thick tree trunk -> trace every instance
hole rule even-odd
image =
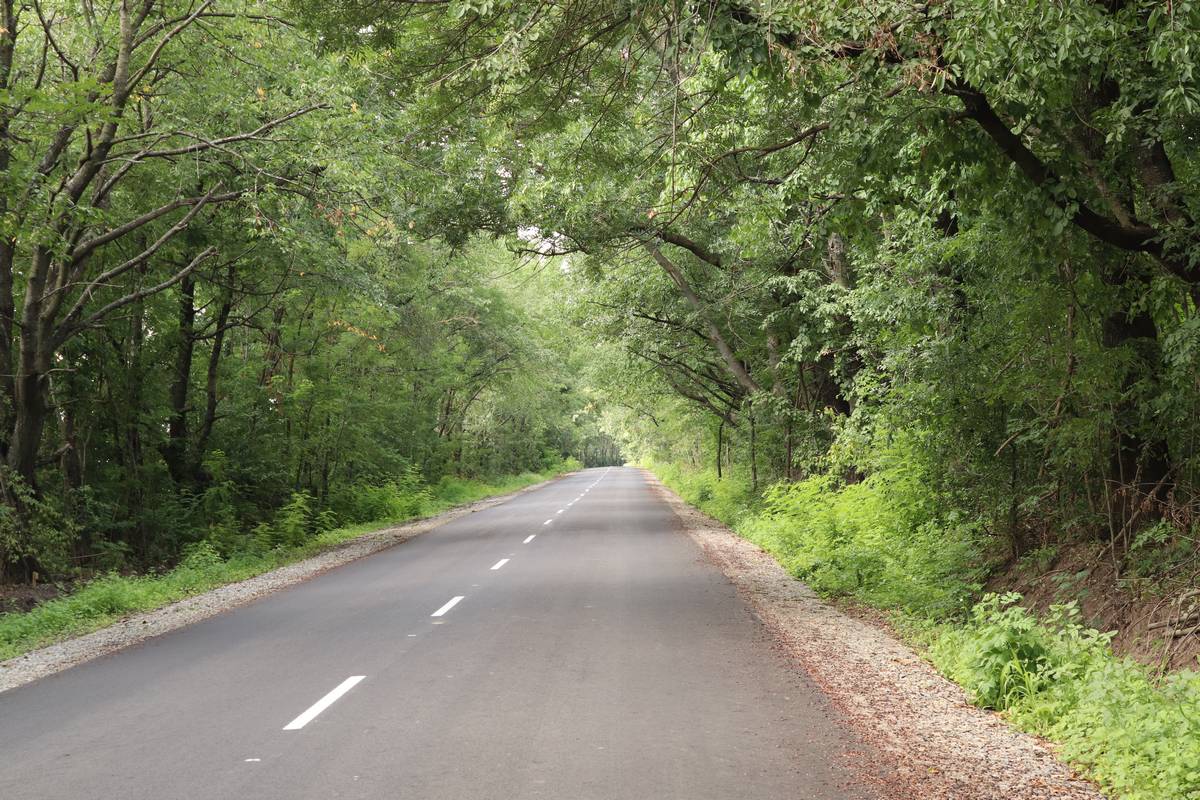
[[[14,385],[12,430],[9,444],[8,465],[19,478],[36,492],[37,486],[36,473],[39,451],[48,410],[47,393],[47,378],[51,365],[50,339],[43,317],[43,300],[50,261],[50,253],[38,247],[31,261],[20,325],[19,348]]]
[[[1110,463],[1110,480],[1116,481],[1123,489],[1134,492],[1135,496],[1122,504],[1122,526],[1130,517],[1136,504],[1146,500],[1161,501],[1170,491],[1171,460],[1167,443],[1161,436],[1145,437],[1135,429],[1144,410],[1134,399],[1126,407],[1118,409],[1117,437]],[[1104,323],[1104,344],[1110,348],[1130,347],[1135,349],[1143,370],[1130,369],[1124,379],[1122,389],[1128,394],[1143,377],[1156,382],[1162,367],[1157,328],[1149,312],[1141,311],[1132,316],[1122,310],[1109,316]]]
[[[15,399],[14,365],[13,358],[13,332],[15,316],[13,272],[15,253],[15,241],[3,237],[0,241],[0,457],[6,460],[13,420],[12,416]],[[0,173],[6,170],[0,162]],[[4,206],[0,204],[0,212]]]

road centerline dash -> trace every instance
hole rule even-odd
[[[503,567],[511,559],[505,558],[500,560],[489,569],[494,570],[498,570]]]
[[[536,534],[532,534],[530,535],[524,539],[523,544],[527,544],[531,542],[536,536]]]
[[[355,675],[346,679],[305,711],[286,725],[283,730],[288,731],[301,729],[366,677],[362,675]]]
[[[440,617],[444,615],[464,599],[465,596],[455,596],[431,615],[431,617]]]

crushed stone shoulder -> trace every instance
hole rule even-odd
[[[879,627],[850,616],[822,601],[812,590],[789,575],[769,554],[683,501],[647,471],[647,479],[675,513],[685,531],[715,565],[723,571],[765,625],[844,716],[849,724],[890,763],[875,765],[892,796],[928,800],[1103,800],[1103,794],[1061,762],[1047,743],[1012,728],[995,714],[971,705],[964,690],[947,679],[905,645]]]
[[[238,607],[271,593],[307,580],[329,570],[396,545],[461,517],[496,506],[553,482],[554,478],[505,495],[485,499],[451,509],[438,515],[367,533],[336,545],[317,555],[275,569],[251,578],[189,597],[155,610],[132,615],[99,630],[43,647],[0,663],[0,693]]]

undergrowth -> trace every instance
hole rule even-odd
[[[248,531],[235,530],[222,520],[214,520],[207,538],[188,547],[182,560],[172,570],[152,575],[107,574],[89,582],[71,594],[41,604],[29,611],[0,614],[0,661],[59,640],[95,630],[129,614],[152,610],[201,592],[258,575],[384,526],[435,514],[454,506],[510,492],[580,467],[573,459],[543,473],[528,472],[485,481],[447,477],[430,487],[411,472],[385,485],[353,488],[336,498],[329,509],[317,510],[310,495],[298,492],[272,518]]]
[[[978,705],[1002,711],[1022,728],[1061,744],[1063,755],[1115,795],[1130,800],[1186,800],[1200,798],[1200,673],[1185,670],[1157,681],[1143,665],[1113,656],[1108,635],[1082,625],[1075,603],[1057,606],[1042,620],[1018,604],[1019,594],[984,596],[964,625],[941,627],[931,638],[929,657],[942,672],[965,687]]]
[[[943,674],[965,687],[977,705],[1001,712],[1018,727],[1058,743],[1063,756],[1115,797],[1124,800],[1200,800],[1200,672],[1184,671],[1159,679],[1130,659],[1116,657],[1109,644],[1111,636],[1082,625],[1074,603],[1058,607],[1041,619],[1019,605],[1020,595],[979,595],[988,564],[983,526],[940,507],[915,463],[900,459],[858,483],[846,484],[827,475],[769,487],[759,497],[750,491],[748,477],[735,470],[719,482],[712,472],[685,470],[676,465],[647,465],[684,499],[770,552],[789,572],[826,596],[844,596],[893,613],[899,629],[927,651],[928,658]]]

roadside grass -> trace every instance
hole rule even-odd
[[[1082,625],[1075,604],[1059,606],[1040,618],[1018,604],[1020,595],[980,595],[988,561],[981,526],[938,507],[916,469],[902,459],[856,484],[844,485],[823,475],[768,489],[759,497],[752,496],[745,476],[735,472],[719,483],[711,472],[695,472],[656,463],[646,465],[685,500],[767,550],[793,575],[826,597],[843,596],[890,613],[896,629],[943,674],[963,686],[977,705],[999,712],[1016,727],[1054,742],[1065,759],[1113,797],[1123,800],[1200,800],[1200,672],[1184,670],[1161,678],[1131,659],[1116,657],[1109,644],[1111,636]]]
[[[545,472],[505,476],[487,481],[447,478],[432,486],[425,486],[409,477],[380,491],[375,487],[358,490],[374,500],[338,519],[351,518],[351,524],[335,526],[328,512],[313,513],[310,498],[300,494],[278,512],[273,522],[245,532],[233,532],[216,525],[210,537],[188,547],[178,566],[159,574],[131,576],[109,574],[90,581],[71,594],[42,603],[31,610],[0,615],[0,662],[46,645],[102,628],[130,614],[150,611],[202,592],[252,577],[321,552],[343,542],[386,527],[435,515],[451,508],[494,496],[506,494],[579,468],[578,463],[570,462]]]

